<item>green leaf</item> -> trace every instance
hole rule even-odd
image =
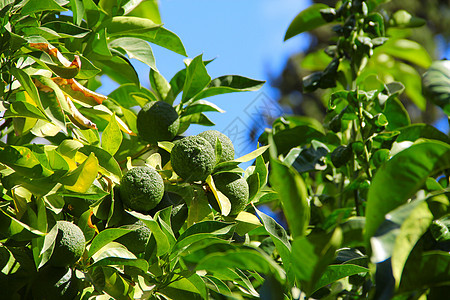
[[[329,56],[323,51],[320,50],[318,51],[307,54],[302,60],[301,63],[301,67],[308,70],[315,72],[316,71],[321,71],[325,69],[329,64],[332,60],[333,59]]]
[[[268,167],[268,163],[266,164],[262,155],[260,155],[256,158],[255,163],[255,172],[259,174],[260,184],[259,188],[263,188],[267,183],[268,179],[268,174],[269,172]]]
[[[188,281],[192,283],[192,284],[198,291],[201,295],[203,299],[208,299],[208,291],[205,283],[201,277],[197,274],[194,274],[186,278]]]
[[[20,12],[22,16],[30,15],[37,12],[48,11],[68,11],[57,3],[57,1],[51,0],[30,0],[26,2],[26,3],[22,8]]]
[[[170,90],[168,94],[164,100],[170,104],[174,104],[173,103],[178,95],[183,89],[184,84],[186,80],[186,76],[187,72],[186,68],[177,72],[169,82],[170,86]]]
[[[88,256],[89,258],[93,256],[95,254],[102,248],[109,243],[126,234],[131,231],[131,230],[123,228],[109,228],[101,231],[93,240],[91,244],[88,252]]]
[[[421,289],[426,289],[432,286],[447,285],[450,283],[450,271],[448,266],[450,265],[450,254],[442,251],[431,251],[433,252],[424,253],[419,259],[415,259],[407,264],[405,267],[404,274],[400,283],[399,292],[414,291]]]
[[[346,264],[340,265],[329,265],[320,279],[316,284],[314,290],[316,291],[322,287],[326,286],[346,277],[362,273],[368,273],[369,269],[362,267],[358,265]]]
[[[66,79],[70,79],[76,77],[79,72],[79,68],[76,66],[72,66],[68,67],[60,66],[59,65],[46,63],[46,66],[50,69],[58,76]]]
[[[212,111],[217,112],[224,113],[225,111],[219,108],[219,107],[212,103],[208,101],[204,100],[198,100],[189,104],[182,113],[180,117],[183,117],[194,114],[199,114],[197,113]]]
[[[404,84],[405,88],[405,92],[409,98],[410,97],[414,104],[416,104],[421,110],[425,110],[426,106],[426,99],[423,97],[421,87],[421,79],[419,74],[416,69],[409,65],[401,62],[395,64],[394,69],[390,70],[396,79],[400,80]]]
[[[242,162],[247,162],[256,158],[264,153],[269,147],[269,145],[265,146],[263,146],[241,157],[234,160],[233,161],[233,162],[244,163]]]
[[[211,81],[211,78],[207,72],[206,68],[201,55],[199,55],[192,60],[187,66],[186,70],[186,78],[184,84],[183,91],[182,102],[186,102],[188,100],[192,98],[205,88]]]
[[[103,274],[104,278],[104,284],[103,289],[108,295],[114,299],[129,299],[129,292],[132,288],[127,280],[124,279],[116,269],[108,267],[102,267],[101,270]]]
[[[331,233],[317,233],[309,235],[308,238],[302,237],[295,239],[292,244],[292,253],[291,257],[293,273],[294,273],[297,280],[301,282],[302,288],[307,295],[311,295],[315,289],[314,288],[331,262],[333,261],[336,255],[336,250],[341,247],[342,237],[342,232],[338,227]]]
[[[183,44],[179,37],[176,34],[169,30],[163,27],[160,27],[157,31],[155,37],[146,39],[150,42],[165,48],[183,56],[187,56],[187,54]]]
[[[243,236],[247,233],[254,229],[259,227],[263,225],[261,223],[259,220],[255,215],[245,211],[241,211],[234,219],[234,221],[238,223],[237,224],[235,228],[235,231],[238,235]],[[232,219],[234,218],[229,218]]]
[[[138,37],[147,40],[155,38],[157,32],[161,25],[155,23],[148,19],[136,17],[124,16],[116,16],[103,24],[107,29],[108,35],[112,38],[119,37],[128,36]]]
[[[203,299],[200,294],[196,285],[195,285],[186,278],[182,278],[174,282],[169,285],[161,290],[162,295],[167,296],[163,298],[182,300],[198,300]]]
[[[411,124],[411,122],[407,111],[401,102],[396,98],[390,98],[386,101],[383,113],[387,117],[388,123],[386,129],[390,131],[395,130],[401,127],[407,126]]]
[[[235,225],[234,223],[229,223],[214,221],[203,221],[194,224],[191,226],[184,232],[181,235],[178,239],[172,250],[172,254],[183,251],[187,247],[192,244],[201,240],[209,238],[227,234]]]
[[[396,283],[396,287],[399,286],[405,264],[412,250],[421,236],[426,232],[433,219],[433,215],[430,211],[427,202],[423,201],[415,207],[401,225],[400,230],[396,238],[391,260],[392,270]]]
[[[118,182],[122,175],[122,172],[118,163],[115,159],[110,153],[103,149],[92,145],[85,145],[78,150],[83,154],[88,155],[95,154],[95,156],[98,160],[98,164],[107,171],[113,175]]]
[[[274,219],[255,208],[256,213],[261,220],[267,232],[270,236],[277,250],[281,257],[285,271],[286,271],[287,275],[291,282],[290,275],[292,271],[291,250],[291,245],[289,241],[287,233],[281,225],[277,223]]]
[[[195,99],[201,99],[217,95],[236,92],[255,91],[261,88],[266,81],[261,81],[236,75],[226,75],[213,79],[205,89],[195,96]]]
[[[156,70],[155,58],[154,58],[152,50],[149,44],[145,41],[139,38],[126,37],[116,39],[109,43],[109,47],[118,48],[122,50],[127,54],[130,59],[134,58],[144,63],[154,70]]]
[[[283,162],[287,165],[291,166],[300,173],[321,170],[325,170],[327,166],[323,158],[330,152],[326,145],[316,141],[313,141],[311,147],[294,148],[289,151],[285,158]]]
[[[40,98],[46,114],[53,124],[57,126],[65,133],[67,132],[65,119],[66,120],[63,108],[67,106],[67,103],[61,90],[57,87],[54,88],[56,89],[55,93],[40,93]]]
[[[76,76],[77,79],[89,79],[101,72],[101,70],[95,66],[93,63],[83,56],[78,54],[79,57],[81,61],[81,68]],[[69,59],[69,60],[73,60],[75,54],[69,53],[63,53],[65,52],[61,53]]]
[[[231,296],[231,291],[227,284],[225,283],[221,280],[215,277],[210,275],[207,275],[201,278],[205,279],[203,280],[209,281],[210,285],[209,285],[207,281],[206,284],[207,284],[209,289],[213,290],[223,295],[227,296]]]
[[[271,185],[278,194],[283,207],[283,210],[290,228],[291,233],[294,238],[304,236],[306,233],[310,218],[309,205],[307,198],[307,192],[305,184],[301,176],[291,167],[286,166],[282,162],[275,158],[271,157],[270,162],[272,170],[269,176],[269,180]]]
[[[106,74],[112,79],[120,84],[134,83],[135,85],[139,87],[140,83],[138,75],[135,69],[129,60],[125,56],[121,55],[116,55],[112,57],[107,59],[97,60],[95,62],[98,67],[102,69],[105,74]],[[118,69],[121,72],[117,72]]]
[[[75,25],[68,22],[53,21],[44,24],[45,28],[49,28],[53,30],[59,34],[61,38],[82,38],[89,34],[91,30],[78,26]]]
[[[21,85],[34,102],[37,107],[44,111],[44,109],[40,99],[38,91],[30,76],[22,70],[16,68],[12,68],[10,71],[13,76],[19,81]]]
[[[397,137],[396,142],[409,141],[415,142],[417,140],[421,138],[428,139],[438,140],[444,142],[448,144],[450,143],[450,138],[444,133],[439,130],[435,127],[427,124],[413,124],[399,129],[400,133]]]
[[[137,105],[144,106],[147,102],[152,101],[157,101],[157,99],[153,93],[147,89],[136,85],[128,83],[129,84],[123,84],[108,95],[108,98],[111,98],[117,101],[122,107],[126,108],[130,108]],[[132,96],[139,96],[139,98],[143,98],[143,101],[139,101],[137,97]]]
[[[34,105],[24,101],[16,101],[12,103],[11,104],[4,114],[4,118],[18,117],[33,118],[38,119],[47,120],[47,117]]]
[[[91,265],[88,267],[91,268],[101,266],[129,266],[137,268],[145,272],[149,271],[148,270],[148,264],[146,260],[142,259],[134,259],[118,257],[106,257],[104,258],[99,260],[95,262]]]
[[[82,22],[85,11],[83,3],[83,0],[70,0],[70,3],[71,9],[73,13],[73,22],[77,25],[79,26]]]
[[[298,14],[291,23],[288,28],[285,35],[284,39],[285,41],[297,35],[306,31],[309,31],[316,28],[321,26],[327,23],[323,18],[320,12],[320,10],[328,8],[328,6],[324,4],[314,4],[309,7]]]
[[[108,152],[113,156],[117,151],[120,147],[123,138],[122,133],[116,119],[115,112],[111,117],[110,121],[105,129],[102,134],[102,148]]]
[[[421,67],[426,68],[430,67],[432,60],[425,48],[418,43],[411,40],[401,39],[391,39],[386,42],[383,46],[379,47],[379,51],[386,53],[400,59],[408,61]]]
[[[164,101],[167,97],[169,92],[170,92],[171,87],[168,81],[157,71],[152,68],[153,69],[150,69],[149,77],[152,89],[154,90],[157,95],[158,95],[159,99]],[[173,103],[168,103],[171,104]]]
[[[131,215],[139,219],[144,222],[147,227],[151,230],[152,234],[156,241],[157,249],[157,255],[160,256],[165,254],[169,251],[170,247],[170,245],[169,241],[167,237],[161,229],[158,223],[150,216],[135,212],[129,212]]]
[[[446,60],[441,61],[434,61],[423,77],[422,81],[424,94],[435,104],[442,108],[447,115],[450,116],[450,61]]]
[[[180,118],[180,128],[184,127],[182,125],[188,126],[191,124],[197,124],[205,126],[213,126],[215,125],[207,116],[202,113],[196,113],[183,117]]]
[[[273,274],[280,280],[284,280],[285,276],[281,268],[268,256],[255,250],[242,248],[242,249],[230,250],[222,253],[218,252],[210,254],[203,258],[196,267],[196,270],[205,270],[213,273],[219,271],[230,268],[232,269],[237,268],[241,270],[260,272],[264,274]]]
[[[273,137],[277,150],[280,154],[287,153],[291,149],[300,145],[303,145],[308,143],[315,139],[320,140],[320,138],[324,136],[322,132],[319,131],[315,128],[309,125],[300,125],[295,127],[279,131],[276,132]]]
[[[17,240],[21,240],[28,241],[31,239],[38,237],[44,237],[45,233],[33,228],[8,214],[2,209],[0,209],[0,223],[1,235],[0,233],[1,238],[12,238]]]
[[[446,144],[436,141],[425,141],[413,145],[395,155],[383,165],[379,169],[375,175],[369,189],[366,211],[366,241],[368,242],[383,221],[386,214],[397,207],[403,204],[417,192],[429,176],[450,167],[450,146]]]
[[[0,152],[0,162],[8,166],[23,176],[31,178],[37,178],[50,176],[53,172],[42,165],[35,155],[29,148],[20,146],[5,146]]]
[[[159,11],[159,2],[156,0],[145,0],[147,1],[130,1],[126,4],[123,7],[125,14],[132,16],[140,17],[149,19],[158,24],[162,23]],[[134,8],[134,6],[136,2],[138,2],[138,6]],[[132,11],[128,13],[127,13],[130,9]]]
[[[197,190],[189,189],[185,192],[183,192],[184,198],[189,208],[188,210],[187,225],[189,227],[196,223],[208,218],[211,213],[211,208],[208,203],[206,195],[203,190]]]
[[[304,237],[301,237],[294,240],[292,247],[293,251],[292,257],[292,261],[294,268],[295,275],[297,280],[304,281],[308,281],[312,277],[314,270],[315,266],[319,259],[315,253],[313,245]]]
[[[259,191],[260,187],[260,181],[259,174],[257,173],[252,173],[247,177],[245,178],[247,182],[249,189],[249,201],[252,201]]]

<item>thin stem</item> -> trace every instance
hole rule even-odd
[[[132,156],[131,155],[131,159],[137,158],[138,157],[146,152],[151,148],[153,147],[149,144],[147,144],[144,148],[139,151]],[[123,164],[127,162],[127,159],[125,159],[121,161],[120,160],[119,165]]]

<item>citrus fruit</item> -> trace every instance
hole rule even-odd
[[[163,101],[154,101],[146,104],[139,112],[137,116],[137,128],[139,136],[148,143],[155,144],[159,141],[170,141],[175,137],[179,129],[180,123],[178,115],[174,108],[169,104]]]
[[[164,192],[164,183],[162,178],[155,169],[145,166],[136,166],[125,173],[120,182],[119,191],[121,200],[124,205],[135,211],[146,212],[154,208],[162,199]]]

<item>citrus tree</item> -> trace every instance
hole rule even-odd
[[[334,8],[316,4],[299,14],[288,29],[286,39],[327,23],[334,23],[337,43],[312,57],[325,67],[304,79],[304,90],[324,89],[330,102],[326,123],[299,116],[283,116],[259,138],[261,145],[254,151],[236,159],[231,139],[216,130],[207,130],[197,135],[185,136],[190,124],[214,125],[205,113],[222,111],[208,98],[220,94],[258,90],[264,82],[236,75],[227,75],[211,79],[201,55],[184,61],[186,66],[168,81],[158,70],[150,45],[156,44],[186,57],[186,52],[179,37],[161,24],[156,1],[29,0],[25,1],[0,0],[1,39],[0,54],[2,116],[0,153],[1,179],[0,226],[0,287],[7,299],[297,299],[362,299],[370,296],[379,299],[419,297],[440,298],[450,280],[448,245],[448,186],[450,163],[449,136],[427,124],[412,124],[397,95],[403,92],[416,95],[419,102],[420,75],[408,70],[408,61],[430,69],[422,76],[425,95],[449,114],[449,62],[430,62],[420,46],[391,31],[399,27],[418,26],[421,22],[404,12],[388,16],[378,12],[379,1],[346,1]],[[151,90],[142,86],[130,59],[137,59],[148,65]],[[262,203],[281,208],[287,221],[286,227],[256,208]],[[103,74],[120,85],[107,96],[96,92]],[[254,161],[245,171],[239,164]]]

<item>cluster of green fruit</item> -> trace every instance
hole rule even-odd
[[[218,202],[210,188],[206,188],[206,180],[211,175],[216,189],[229,199],[231,206],[230,216],[236,215],[246,207],[249,196],[249,188],[247,182],[241,174],[225,172],[218,173],[214,172],[217,165],[225,162],[234,160],[234,147],[230,139],[225,135],[215,130],[209,130],[193,136],[179,137],[180,125],[178,113],[171,105],[161,101],[157,101],[146,104],[138,114],[137,123],[139,138],[153,145],[163,141],[173,141],[173,147],[167,160],[177,176],[187,183],[203,186],[209,203],[216,211],[221,212]],[[77,225],[67,221],[57,221],[58,233],[52,255],[46,265],[39,270],[33,284],[33,297],[43,299],[72,299],[78,288],[78,281],[70,266],[80,259],[84,252],[86,240],[82,231]],[[146,165],[132,167],[123,176],[114,196],[119,196],[122,203],[128,209],[153,216],[157,212],[172,205],[171,221],[172,229],[175,233],[179,231],[185,222],[188,214],[187,207],[184,199],[187,195],[181,195],[165,190],[165,184],[172,184],[165,182],[156,169]],[[138,256],[145,251],[151,234],[150,229],[140,220],[125,212],[116,226],[120,226],[133,230],[116,240]],[[97,201],[73,197],[65,197],[65,211],[77,219]],[[95,220],[95,215],[91,218]]]
[[[203,182],[212,174],[216,188],[226,196],[231,201],[231,210],[230,215],[236,215],[246,207],[249,195],[249,188],[247,182],[240,174],[232,173],[222,173],[214,175],[213,171],[218,163],[234,160],[234,147],[230,139],[225,135],[216,130],[208,130],[197,135],[184,137],[174,142],[170,157],[170,161],[173,171],[186,182]],[[139,166],[131,169],[124,175],[120,183],[120,196],[124,205],[133,210],[141,212],[148,212],[156,207],[164,197],[164,181],[155,169],[145,166]],[[180,128],[180,123],[177,111],[168,103],[161,101],[147,103],[140,111],[137,118],[137,126],[139,137],[149,143],[154,144],[158,142],[174,140]],[[217,202],[213,197],[209,196],[212,207],[217,208]]]

